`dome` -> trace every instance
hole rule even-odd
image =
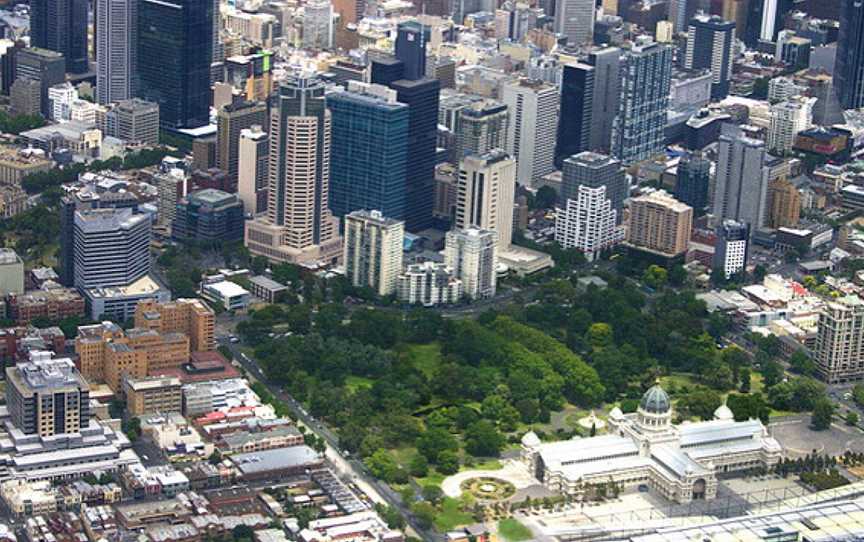
[[[640,402],[639,408],[644,411],[651,414],[663,414],[668,413],[671,409],[671,403],[667,394],[658,383],[647,391],[643,396]]]
[[[541,444],[539,437],[533,431],[529,431],[522,437],[521,442],[522,445],[528,448],[532,448]]]
[[[618,407],[616,406],[611,410],[609,414],[609,418],[614,420],[618,420],[624,417],[623,411]]]
[[[730,421],[734,420],[734,414],[725,403],[719,407],[715,410],[714,415],[714,420]]]

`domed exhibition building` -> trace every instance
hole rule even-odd
[[[644,393],[636,413],[624,414],[617,407],[609,413],[607,435],[542,444],[532,431],[522,438],[521,459],[548,490],[581,497],[593,487],[615,484],[621,489],[644,485],[673,502],[682,503],[716,498],[718,476],[743,472],[760,466],[770,468],[782,459],[782,448],[759,420],[735,421],[731,410],[724,404],[715,411],[714,420],[672,425],[673,410],[669,397],[658,384]]]

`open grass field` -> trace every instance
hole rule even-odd
[[[460,504],[458,500],[449,497],[445,497],[441,505],[441,510],[434,520],[436,529],[440,532],[446,532],[452,530],[458,526],[472,523],[474,520],[473,516],[460,510]]]
[[[415,344],[407,346],[403,354],[407,360],[408,360],[428,378],[432,378],[440,363],[441,359],[441,347],[439,343],[435,342],[430,344],[418,345]]]
[[[513,518],[508,518],[498,522],[498,532],[501,537],[508,542],[519,542],[532,539],[532,534],[530,530],[517,520]]]

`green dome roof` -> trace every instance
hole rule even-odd
[[[664,414],[670,411],[671,407],[671,403],[668,395],[658,384],[650,388],[643,396],[640,402],[640,409],[651,414]]]

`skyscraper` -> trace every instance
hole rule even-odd
[[[735,23],[731,21],[724,21],[721,17],[699,14],[690,20],[688,28],[687,51],[684,65],[688,69],[693,70],[710,69],[712,76],[711,97],[715,100],[722,100],[728,95],[733,63],[733,48],[735,40]]]
[[[404,64],[404,78],[410,80],[417,80],[426,76],[426,45],[430,38],[430,29],[416,21],[407,21],[398,24],[397,35],[395,46],[396,58]]]
[[[592,42],[595,14],[595,2],[591,0],[556,0],[556,4],[554,24],[555,31],[566,36],[568,43],[576,45],[588,44]]]
[[[36,353],[35,359],[6,368],[7,400],[10,419],[15,428],[27,435],[38,435],[42,437],[52,437],[64,434],[79,433],[82,427],[87,427],[90,423],[89,386],[69,358],[50,359],[50,352]]]
[[[96,0],[95,17],[95,27],[97,70],[96,93],[97,102],[103,105],[133,98],[136,93],[135,79],[137,75],[137,12],[139,0]]]
[[[592,51],[588,57],[588,64],[594,67],[594,82],[593,89],[590,140],[588,149],[610,153],[611,143],[613,123],[619,107],[620,91],[620,64],[621,50],[615,47],[608,47]]]
[[[473,103],[459,110],[457,114],[459,120],[456,132],[457,142],[456,156],[460,158],[472,154],[483,154],[494,149],[506,149],[507,136],[509,127],[509,114],[507,106],[494,100],[481,100]]]
[[[503,102],[508,106],[512,128],[508,131],[506,151],[517,161],[517,181],[521,184],[530,187],[533,183],[554,170],[554,159],[557,124],[557,112],[559,97],[556,87],[541,81],[523,79],[519,81],[506,84],[503,88]]]
[[[134,98],[118,102],[108,116],[113,119],[113,133],[109,134],[125,141],[138,142],[153,145],[159,144],[159,108],[158,104]]]
[[[562,71],[560,104],[555,153],[555,167],[560,169],[564,160],[573,155],[590,149],[593,107],[595,69],[587,64],[576,63],[565,65]]]
[[[33,0],[30,4],[30,26],[31,46],[46,49],[62,54],[66,60],[65,69],[72,73],[82,73],[88,70],[87,34],[88,14],[88,0]]]
[[[860,380],[864,374],[864,303],[858,296],[850,295],[828,303],[819,317],[814,359],[820,378],[831,384]]]
[[[281,86],[271,113],[269,137],[270,153],[267,215],[246,222],[245,244],[252,254],[264,256],[272,261],[296,263],[330,261],[338,257],[341,245],[338,235],[338,219],[333,218],[328,206],[331,152],[331,115],[325,104],[325,86],[320,80],[303,74],[293,78]]]
[[[741,272],[745,269],[749,255],[749,241],[751,230],[749,224],[728,219],[722,221],[716,229],[716,239],[712,267],[720,272],[725,279],[729,279],[734,275]]]
[[[612,138],[612,154],[626,164],[644,160],[663,152],[665,145],[665,130],[670,91],[672,64],[672,48],[668,45],[655,43],[650,37],[640,36],[623,55],[620,68],[621,85],[618,112],[613,123]]]
[[[782,155],[791,150],[794,144],[796,135],[812,126],[812,110],[817,99],[798,96],[794,96],[787,100],[776,104],[772,104],[770,110],[770,123],[766,139],[768,150],[777,155]]]
[[[333,6],[329,0],[310,0],[303,5],[303,47],[307,49],[324,50],[332,48],[334,37],[333,14]]]
[[[445,243],[445,264],[453,271],[453,276],[462,281],[464,294],[471,299],[482,299],[494,297],[497,284],[497,236],[494,232],[471,227],[465,230],[454,230],[447,233]]]
[[[267,189],[269,154],[268,136],[261,126],[253,126],[241,131],[238,146],[238,194],[244,205],[244,212],[253,216],[266,210],[267,202]]]
[[[243,130],[253,127],[265,125],[267,118],[267,109],[266,104],[253,102],[242,102],[234,104],[230,104],[223,107],[217,112],[217,132],[216,163],[217,167],[234,181],[238,180],[239,148],[240,135]]]
[[[147,275],[150,270],[149,246],[150,242],[150,215],[134,213],[132,209],[105,208],[79,211],[75,212],[74,225],[74,285],[80,289],[102,288],[116,286],[126,286]]]
[[[568,199],[578,199],[580,187],[585,186],[592,188],[605,187],[605,196],[611,201],[611,207],[616,213],[616,220],[619,225],[623,218],[623,204],[629,193],[629,184],[620,161],[606,155],[586,151],[565,159],[563,163],[562,174],[561,201],[564,205]]]
[[[697,216],[703,214],[708,206],[709,196],[711,162],[700,155],[688,155],[680,160],[678,167],[674,194],[676,199],[692,207]]]
[[[399,276],[402,271],[404,226],[403,222],[385,217],[378,211],[358,210],[345,215],[345,224],[343,262],[345,266],[345,275],[354,287],[369,287],[382,297],[395,293]]]
[[[513,211],[515,192],[515,183],[516,163],[501,149],[481,155],[469,155],[461,160],[458,183],[455,228],[460,229],[467,229],[471,227],[494,231],[497,237],[497,245],[499,253],[508,250],[512,241]]]
[[[563,207],[556,210],[555,229],[555,240],[565,249],[576,249],[582,252],[589,261],[593,261],[602,251],[612,247],[623,239],[623,229],[615,224],[619,219],[606,192],[606,186],[592,187],[581,184],[574,196],[564,201]]]
[[[138,15],[138,69],[141,97],[159,104],[161,125],[171,128],[192,128],[209,124],[210,86],[210,71],[213,45],[212,38],[213,0],[140,0]]]
[[[764,226],[768,178],[768,173],[765,163],[765,146],[764,142],[746,136],[737,126],[725,124],[718,143],[718,157],[715,181],[713,208],[714,223],[719,224],[728,219],[745,223],[751,231]]]
[[[794,228],[798,223],[800,218],[801,202],[801,196],[796,186],[784,177],[771,180],[768,187],[766,221],[769,228],[791,227]]]
[[[31,47],[18,52],[16,56],[16,64],[15,79],[27,79],[39,82],[40,96],[40,109],[43,116],[47,118],[51,118],[51,108],[48,97],[48,92],[51,87],[63,83],[65,79],[65,61],[63,55],[54,51],[36,47]]]
[[[645,250],[665,256],[672,257],[680,255],[687,251],[692,226],[693,208],[675,199],[661,189],[630,200],[630,220],[627,239],[629,244],[641,250]]]
[[[838,94],[839,102],[844,109],[855,109],[864,107],[864,4],[858,0],[841,0],[840,26],[837,44],[836,61],[834,72],[834,86]]]
[[[382,85],[372,85],[350,81],[347,91],[329,93],[326,103],[332,114],[332,148],[330,190],[330,208],[337,217],[362,209],[376,209],[386,217],[398,220],[406,220],[409,129],[409,106],[397,101],[397,92]]]

